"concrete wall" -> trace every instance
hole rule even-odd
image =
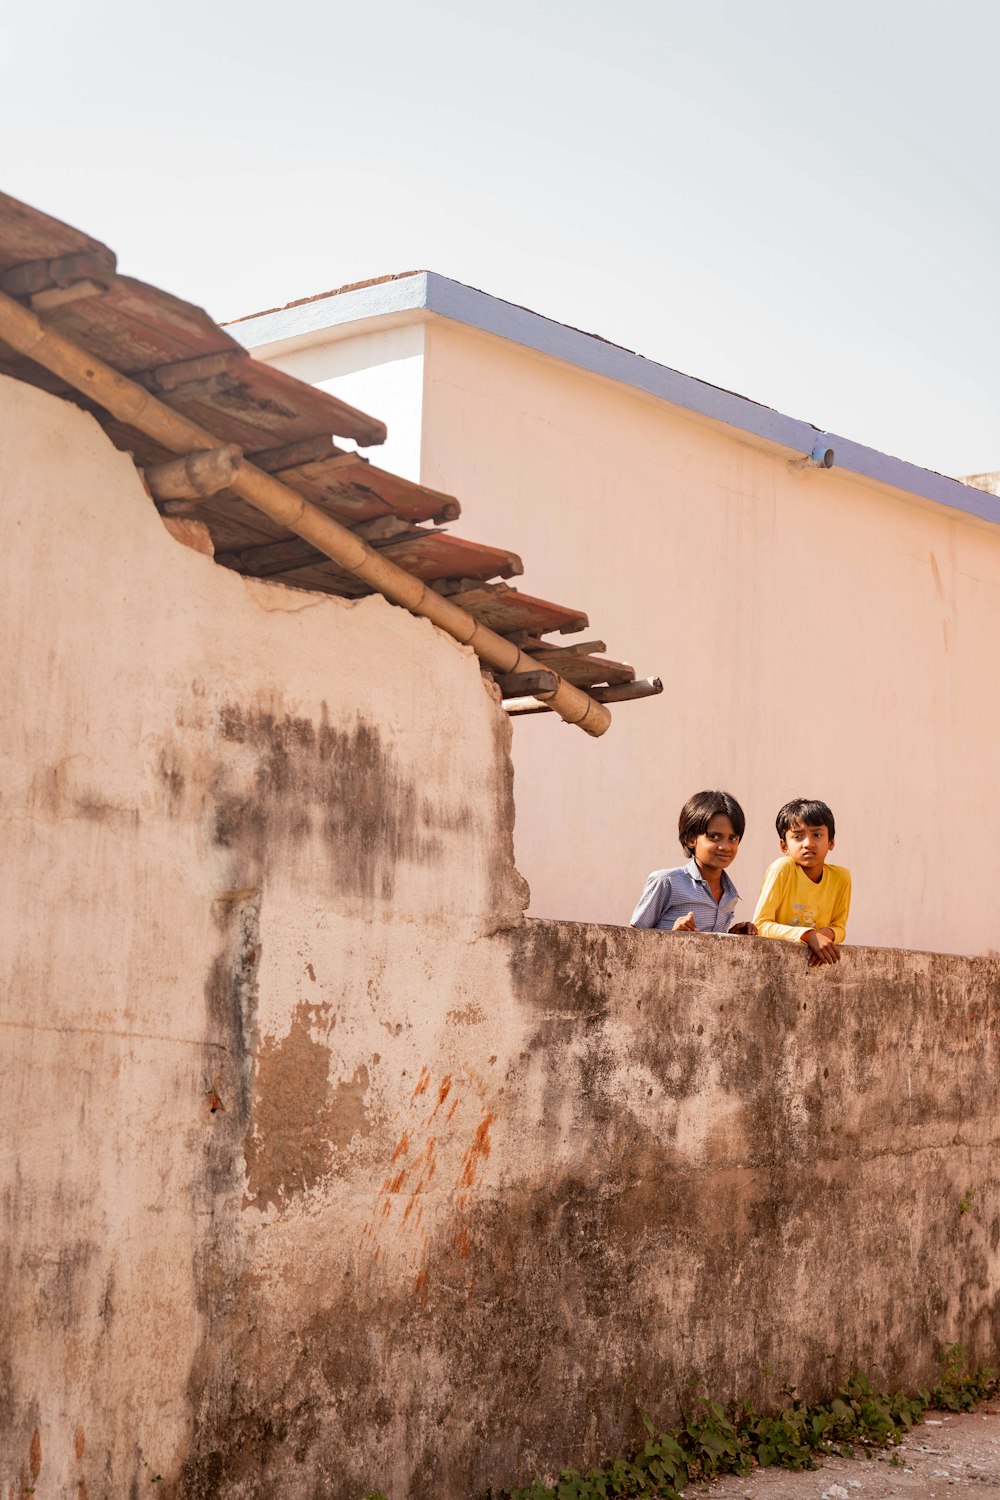
[[[461,496],[470,533],[511,546],[526,558],[528,591],[589,610],[594,634],[648,675],[663,675],[662,698],[616,709],[613,728],[598,745],[567,731],[552,715],[520,722],[515,733],[517,860],[532,889],[532,914],[626,922],[648,871],[681,861],[675,827],[680,804],[697,788],[722,786],[739,797],[750,822],[734,875],[749,916],[766,866],[778,852],[774,813],[790,796],[820,796],[832,805],[839,823],[836,855],[855,876],[850,941],[974,954],[1000,949],[1000,929],[989,881],[955,852],[987,825],[1000,801],[1000,710],[994,644],[1000,634],[1000,529],[848,473],[795,467],[785,450],[494,336],[436,318],[426,328],[423,480]]]
[[[626,1448],[638,1435],[635,1402],[668,1419],[694,1374],[715,1394],[768,1396],[763,1364],[810,1393],[862,1364],[886,1382],[927,1377],[940,1343],[959,1338],[981,1359],[996,1348],[1000,1189],[996,1165],[999,966],[995,961],[848,950],[838,972],[809,973],[802,952],[777,944],[521,921],[524,890],[512,863],[508,722],[482,690],[475,660],[432,628],[376,600],[350,605],[242,580],[168,537],[130,467],[86,416],[39,392],[0,380],[0,505],[5,535],[0,912],[0,1022],[5,1040],[0,1115],[0,1496],[352,1500],[364,1489],[447,1500]]]
[[[396,1500],[467,1500],[487,1489],[621,1453],[642,1440],[638,1404],[668,1422],[697,1386],[714,1396],[776,1401],[786,1380],[815,1397],[860,1367],[886,1385],[930,1379],[942,1343],[957,1337],[982,1361],[993,1359],[1000,1327],[1000,1178],[996,1169],[999,964],[994,961],[855,951],[839,974],[808,977],[802,955],[775,944],[638,934],[622,929],[531,922],[480,941],[462,963],[440,951],[419,1001],[370,1010],[356,998],[372,966],[316,970],[329,1011],[301,1014],[259,1054],[251,1107],[256,1140],[268,1142],[269,1174],[233,1230],[240,1261],[228,1294],[214,1305],[198,1371],[199,1414],[180,1495],[351,1500],[375,1486]],[[295,1197],[269,1187],[292,1178],[298,1133],[320,1150],[336,1095],[322,1084],[343,1027],[352,1029],[369,1083],[351,1127],[340,1120],[325,1175]],[[282,1116],[310,1047],[321,1050],[311,1111]]]

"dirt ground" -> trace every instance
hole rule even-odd
[[[1000,1500],[1000,1406],[993,1403],[978,1412],[959,1415],[931,1411],[899,1447],[870,1460],[826,1458],[819,1469],[798,1474],[773,1467],[744,1477],[728,1476],[707,1486],[690,1485],[684,1493],[687,1500],[824,1500],[882,1500],[886,1496],[915,1500],[940,1500],[964,1487],[978,1500]]]

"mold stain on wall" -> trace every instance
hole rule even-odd
[[[401,770],[398,757],[377,726],[361,720],[346,728],[332,724],[325,704],[318,725],[309,718],[228,704],[219,713],[222,742],[242,753],[221,757],[213,788],[215,842],[263,866],[268,857],[277,860],[314,834],[322,838],[334,887],[343,895],[391,900],[395,894],[397,866],[404,860],[431,869],[442,857],[441,832],[471,816],[460,805],[440,814],[429,804],[418,783]]]

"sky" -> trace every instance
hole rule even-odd
[[[1000,46],[1000,7],[987,0],[627,0],[512,0],[489,6],[473,0],[370,0],[366,6],[330,1],[48,1],[44,7],[8,7],[0,33],[2,188],[113,246],[121,269],[202,305],[221,321],[385,273],[428,267],[880,450],[953,475],[1000,469],[1000,183],[995,75]]]

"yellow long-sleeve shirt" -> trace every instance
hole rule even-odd
[[[844,941],[851,894],[851,879],[848,869],[826,864],[819,882],[814,882],[786,855],[773,862],[766,874],[753,918],[761,936],[801,942],[805,929],[832,928],[837,944]]]

